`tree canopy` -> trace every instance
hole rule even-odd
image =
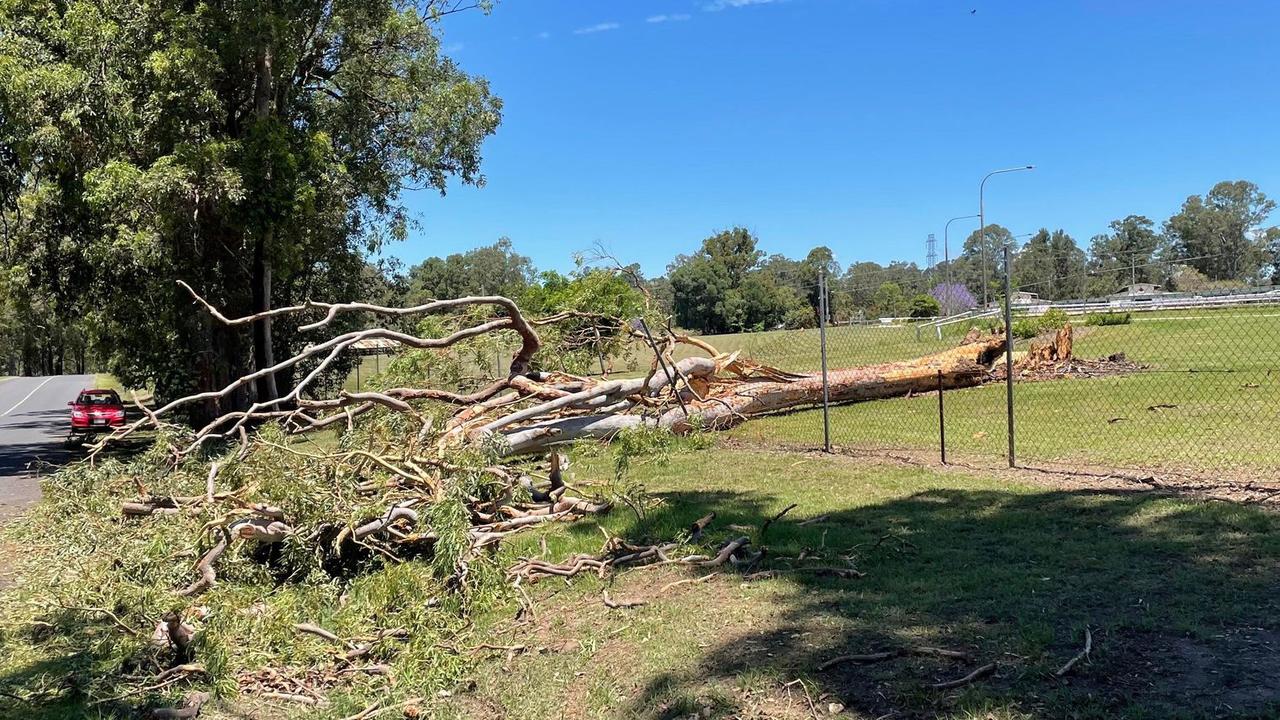
[[[812,324],[808,319],[810,277],[816,280],[817,271],[815,265],[830,261],[830,250],[825,259],[819,251],[812,263],[792,261],[777,255],[764,262],[764,253],[757,249],[757,237],[745,228],[736,227],[715,234],[704,240],[699,251],[691,256],[678,256],[667,271],[673,298],[672,309],[678,325],[705,333],[735,332],[776,328],[789,322]]]
[[[432,257],[410,268],[408,275],[408,303],[418,304],[434,299],[456,298],[471,295],[500,295],[517,296],[535,280],[536,271],[530,258],[514,251],[512,241],[505,236],[492,245],[473,249],[464,253],[452,254],[444,258]]]
[[[1254,183],[1242,180],[1219,182],[1203,197],[1195,194],[1186,200],[1179,211],[1166,222],[1164,228],[1172,254],[1213,280],[1236,280],[1248,283],[1256,282],[1264,271],[1275,263],[1276,256],[1270,255],[1267,240],[1271,235],[1270,231],[1261,227],[1276,206]]]
[[[288,323],[256,322],[252,339],[240,328],[216,328],[190,308],[191,299],[174,281],[180,279],[231,315],[244,315],[315,296],[350,297],[357,291],[366,254],[405,234],[407,215],[398,203],[403,187],[445,189],[449,178],[480,184],[481,143],[498,125],[501,105],[483,79],[466,74],[442,53],[433,24],[444,11],[436,2],[410,7],[392,0],[261,2],[239,4],[34,1],[0,5],[0,146],[13,163],[5,182],[6,265],[44,298],[46,308],[64,328],[82,317],[115,373],[127,384],[151,383],[165,396],[218,385],[306,342]],[[271,395],[291,378],[268,376],[248,393]]]
[[[1163,241],[1149,218],[1141,215],[1129,215],[1122,219],[1112,221],[1109,225],[1111,232],[1094,236],[1091,242],[1088,266],[1091,275],[1087,288],[1092,295],[1107,295],[1131,283],[1158,283],[1164,281],[1156,259],[1161,254]]]
[[[1087,257],[1066,231],[1041,229],[1019,250],[1014,260],[1014,283],[1016,287],[1029,292],[1034,292],[1044,300],[1083,299],[1086,282]]]

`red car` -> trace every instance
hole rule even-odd
[[[125,422],[125,409],[117,392],[109,389],[90,389],[82,390],[75,401],[67,404],[71,407],[71,434],[88,434],[105,431],[123,426]]]

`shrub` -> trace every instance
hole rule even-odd
[[[1106,312],[1104,313],[1094,313],[1087,315],[1084,324],[1088,326],[1105,326],[1126,325],[1131,322],[1131,313],[1120,313]]]
[[[1018,339],[1029,339],[1037,336],[1040,332],[1039,324],[1037,318],[1027,318],[1015,321],[1012,325],[1012,335]]]
[[[800,307],[795,307],[788,310],[783,320],[783,326],[787,329],[795,329],[812,328],[816,326],[817,322],[812,308],[807,305]]]
[[[940,315],[942,310],[940,302],[935,298],[927,294],[922,293],[913,297],[909,306],[909,313],[912,318],[923,318],[934,317]]]
[[[1056,330],[1068,323],[1068,317],[1065,312],[1059,309],[1052,309],[1039,316],[1022,318],[1012,323],[1012,336],[1019,339],[1027,339],[1035,337],[1043,333]]]

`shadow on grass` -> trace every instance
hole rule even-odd
[[[764,676],[780,684],[799,677],[809,680],[821,708],[834,701],[867,717],[967,717],[995,710],[1014,716],[1092,718],[1277,717],[1280,703],[1280,516],[1247,506],[1188,502],[1145,494],[1082,492],[1013,493],[940,489],[881,504],[830,513],[826,520],[801,527],[799,512],[772,524],[763,540],[758,530],[788,496],[745,493],[671,493],[664,508],[634,528],[636,537],[667,538],[706,512],[717,511],[715,541],[752,529],[753,543],[769,547],[768,567],[785,571],[760,590],[784,610],[762,626],[725,629],[688,672],[664,674],[650,680],[626,715],[647,718],[676,718],[712,707],[717,716],[749,715],[742,693],[724,691]],[[959,649],[972,655],[971,663],[911,654],[876,663],[849,662],[818,669],[834,656],[923,646]],[[997,663],[994,675],[959,690],[933,690],[931,683],[960,678],[980,665]],[[1086,626],[1092,629],[1094,647],[1090,660],[1060,679],[1053,672],[1081,649]],[[867,575],[860,579],[841,579],[793,569],[850,563]]]
[[[1192,502],[1148,493],[1048,492],[1040,493],[933,489],[877,504],[828,511],[824,520],[808,524],[804,505],[760,533],[763,523],[792,499],[780,482],[768,492],[662,492],[665,503],[639,520],[623,509],[609,520],[634,541],[670,540],[707,512],[717,512],[707,545],[744,533],[770,553],[762,567],[783,570],[779,577],[714,595],[714,603],[766,602],[779,609],[763,622],[720,629],[690,667],[644,677],[642,688],[617,715],[640,718],[685,718],[710,706],[717,716],[768,717],[741,688],[773,692],[783,683],[804,678],[819,710],[835,701],[864,718],[986,717],[1067,717],[1076,718],[1275,717],[1280,704],[1280,515],[1233,504]],[[88,706],[85,688],[99,668],[112,666],[113,643],[86,641],[85,634],[114,632],[103,619],[57,613],[44,631],[20,630],[33,647],[57,637],[77,637],[77,652],[20,666],[0,676],[0,691],[16,693],[61,677],[63,694],[56,705],[0,698],[0,717],[57,718],[127,714],[120,706]],[[973,662],[909,655],[875,663],[820,666],[837,655],[925,646],[963,650]],[[991,661],[998,665],[994,675],[958,690],[932,690],[931,683],[957,678]],[[1061,680],[1052,673],[1080,649],[1085,626],[1093,630],[1092,658]],[[867,575],[858,579],[839,579],[796,570],[812,565],[850,564]],[[567,528],[575,536],[599,538],[593,523],[580,523]],[[711,617],[717,609],[705,605],[689,611]]]
[[[89,682],[100,677],[104,667],[121,667],[129,674],[152,675],[154,668],[137,668],[126,662],[120,666],[120,658],[129,655],[114,627],[97,613],[58,608],[41,617],[40,623],[4,630],[34,649],[47,642],[56,641],[59,636],[77,638],[73,649],[40,657],[22,665],[19,669],[0,675],[0,719],[49,720],[72,718],[130,718],[145,713],[149,705],[129,704],[129,697],[92,699],[89,695]],[[32,687],[44,688],[44,694],[32,693]]]

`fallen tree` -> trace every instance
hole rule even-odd
[[[497,435],[505,441],[503,454],[516,455],[583,438],[605,438],[631,427],[657,427],[683,434],[697,428],[723,430],[751,417],[813,405],[821,400],[823,390],[821,374],[795,374],[757,363],[736,353],[722,354],[706,342],[668,330],[645,378],[610,380],[533,369],[533,359],[542,348],[536,327],[564,321],[574,313],[528,321],[513,301],[500,297],[463,297],[403,309],[360,303],[309,303],[233,319],[226,317],[188,288],[196,301],[221,323],[244,326],[264,317],[324,310],[325,318],[302,326],[302,330],[320,330],[345,311],[390,316],[425,314],[483,306],[495,306],[502,315],[458,329],[441,337],[421,337],[377,327],[343,334],[315,344],[271,367],[241,377],[221,389],[175,399],[100,442],[95,450],[146,427],[157,427],[177,410],[199,403],[221,400],[261,377],[312,361],[314,366],[291,392],[241,411],[225,413],[197,431],[193,443],[175,455],[183,458],[209,440],[239,437],[246,444],[244,429],[262,421],[279,421],[295,435],[353,420],[378,406],[421,418],[412,401],[432,401],[456,407],[436,441],[438,451]],[[377,392],[342,392],[331,398],[306,398],[303,393],[342,352],[363,339],[385,339],[413,349],[444,350],[475,337],[513,329],[522,342],[510,362],[510,373],[469,394],[436,388],[392,388]],[[945,388],[951,389],[982,384],[1004,351],[1004,335],[968,335],[960,346],[917,359],[829,371],[828,377],[830,401],[840,403],[882,399]],[[674,360],[674,349],[680,345],[693,347],[706,356]],[[614,334],[621,323],[615,318],[593,317],[589,319]],[[1070,354],[1069,334],[1059,353]]]
[[[91,461],[110,444],[146,428],[169,430],[165,454],[172,470],[220,442],[238,446],[234,459],[210,462],[203,497],[154,496],[138,481],[138,496],[119,507],[130,518],[176,514],[186,506],[233,506],[205,525],[215,542],[199,556],[195,579],[179,594],[200,594],[216,584],[216,564],[237,538],[266,545],[304,537],[321,552],[339,556],[359,546],[389,555],[431,551],[439,537],[418,510],[438,501],[462,474],[478,472],[494,482],[487,496],[468,496],[465,505],[469,518],[466,548],[457,554],[457,568],[465,575],[467,560],[513,533],[550,521],[572,519],[609,510],[612,500],[567,496],[560,454],[551,455],[547,489],[536,488],[526,456],[581,439],[609,439],[631,430],[658,429],[680,434],[729,428],[751,418],[817,404],[823,397],[823,375],[790,373],[717,348],[668,328],[655,341],[645,324],[581,313],[564,313],[531,320],[507,297],[464,297],[411,307],[389,307],[353,302],[316,302],[230,319],[184,285],[211,318],[228,325],[249,325],[264,317],[323,312],[323,317],[300,327],[318,332],[344,312],[394,316],[453,313],[453,325],[438,337],[421,337],[377,327],[348,332],[316,342],[275,365],[237,379],[220,389],[180,398],[153,410],[139,404],[142,418],[104,438],[90,452]],[[506,378],[495,378],[471,392],[435,387],[396,387],[324,397],[307,396],[311,384],[346,349],[367,338],[381,338],[421,351],[443,351],[503,330],[514,332],[520,341]],[[358,523],[344,525],[336,519],[350,512],[334,507],[335,520],[303,528],[289,515],[288,498],[256,498],[243,491],[218,492],[219,475],[230,463],[242,462],[266,446],[363,478],[356,491],[383,494],[378,510]],[[914,359],[831,371],[826,389],[832,402],[866,401],[984,383],[1006,348],[1003,334],[970,334],[959,347]],[[643,333],[654,352],[648,373],[638,378],[607,379],[537,369],[536,360],[544,349],[537,328],[564,322],[588,323],[594,336]],[[263,373],[296,372],[303,378],[290,392],[220,416],[193,432],[184,432],[170,418],[186,407],[215,402],[255,382]],[[294,437],[333,427],[352,438],[365,415],[383,424],[395,417],[399,436],[383,436],[378,447],[353,447],[318,455],[260,437],[264,423]],[[702,355],[675,360],[676,347],[689,346]],[[615,564],[595,559],[596,569]],[[475,314],[486,306],[496,313]]]
[[[735,355],[685,359],[674,364],[672,375],[682,381],[671,389],[661,412],[643,412],[656,406],[650,400],[672,385],[665,376],[652,376],[644,383],[624,383],[612,388],[596,387],[527,409],[521,415],[498,419],[479,428],[479,432],[502,430],[511,453],[529,452],[556,443],[585,438],[606,438],[622,430],[640,426],[660,427],[681,433],[697,428],[724,430],[752,417],[815,405],[822,401],[823,385],[821,373],[795,374],[756,364]],[[985,337],[956,348],[912,360],[829,371],[827,380],[830,402],[843,403],[892,398],[944,388],[949,389],[974,386],[986,381],[994,361],[1004,350],[1003,336]],[[537,417],[603,397],[607,412],[532,420]],[[526,423],[517,429],[508,430],[516,422]]]
[[[573,312],[528,320],[512,300],[499,296],[465,297],[403,308],[357,303],[310,303],[231,319],[183,285],[210,317],[229,326],[249,325],[264,317],[323,312],[322,317],[300,327],[319,332],[341,314],[356,312],[392,317],[454,313],[449,329],[433,338],[377,327],[349,332],[315,342],[297,354],[215,390],[175,399],[153,410],[138,404],[142,418],[102,439],[90,452],[90,461],[111,444],[146,428],[172,430],[165,455],[175,469],[212,443],[229,443],[238,448],[233,460],[242,462],[266,446],[319,461],[324,466],[379,478],[356,486],[360,491],[394,490],[399,496],[358,525],[296,528],[281,498],[263,500],[217,490],[220,463],[210,463],[203,497],[152,496],[140,481],[137,496],[121,505],[123,515],[136,518],[177,513],[185,506],[231,504],[233,509],[205,526],[217,541],[201,555],[195,579],[181,594],[196,595],[216,584],[216,563],[237,538],[268,545],[300,537],[336,548],[371,545],[395,558],[397,548],[429,549],[439,537],[414,508],[435,503],[462,472],[477,471],[498,484],[489,497],[468,497],[469,543],[459,563],[508,535],[548,521],[570,519],[609,510],[610,500],[566,496],[560,455],[553,453],[546,491],[534,486],[527,456],[583,439],[607,440],[627,431],[653,429],[679,434],[726,429],[752,417],[816,405],[825,393],[821,373],[798,374],[763,365],[736,353],[722,353],[706,342],[666,328],[656,340],[641,321],[626,325],[619,319]],[[449,350],[480,337],[509,330],[520,339],[506,375],[469,392],[437,387],[396,387],[315,398],[307,393],[326,367],[356,342],[372,338],[391,340],[407,348],[434,352]],[[989,380],[1006,347],[1003,334],[969,333],[958,347],[915,359],[829,371],[826,390],[832,402],[843,403],[891,398],[929,391],[974,386]],[[544,349],[537,328],[568,321],[589,323],[592,335],[644,334],[654,352],[647,375],[611,380],[538,369],[536,360]],[[351,437],[364,416],[399,418],[400,437],[384,437],[380,447],[344,449],[316,455],[260,438],[266,424],[294,437],[334,426]],[[296,371],[303,378],[289,393],[253,404],[248,410],[227,412],[197,430],[185,433],[169,419],[186,407],[222,400],[268,373]],[[1070,330],[1054,344],[1054,357],[1070,355]],[[675,359],[678,347],[691,348],[700,355]],[[529,495],[526,503],[515,498],[521,490]],[[475,468],[476,451],[486,459]]]
[[[644,326],[580,311],[530,319],[507,297],[467,297],[400,309],[357,303],[312,303],[268,311],[270,316],[318,314],[304,328],[319,335],[338,315],[357,312],[389,317],[431,316],[433,332],[417,334],[377,326],[319,339],[297,354],[216,390],[173,400],[153,409],[138,403],[140,418],[90,448],[89,461],[59,481],[70,485],[54,493],[76,514],[79,488],[133,487],[133,494],[113,497],[122,521],[85,535],[85,543],[164,549],[187,544],[179,564],[154,555],[146,569],[127,570],[133,559],[118,559],[142,608],[98,594],[95,580],[76,584],[78,606],[117,608],[121,626],[140,632],[159,627],[135,665],[159,666],[164,677],[139,678],[123,688],[131,693],[220,672],[248,693],[265,692],[292,702],[323,702],[322,689],[381,672],[402,645],[348,641],[352,650],[302,671],[205,662],[201,648],[221,642],[222,653],[237,654],[246,636],[202,640],[204,605],[242,596],[256,581],[267,594],[287,580],[320,577],[350,584],[370,568],[419,560],[440,583],[422,603],[440,605],[444,596],[460,596],[465,627],[467,600],[496,581],[520,594],[521,604],[534,610],[522,586],[548,578],[570,578],[582,572],[606,575],[640,565],[672,565],[698,573],[739,571],[746,580],[781,571],[762,567],[768,551],[740,533],[724,534],[710,515],[675,537],[640,540],[608,537],[600,551],[561,558],[523,557],[494,568],[495,551],[514,535],[611,511],[622,504],[643,515],[646,500],[622,484],[575,488],[561,446],[583,440],[607,441],[647,433],[669,437],[725,429],[754,417],[817,405],[823,394],[821,374],[787,372],[680,334],[655,317]],[[363,338],[389,339],[419,354],[465,356],[467,348],[499,332],[516,341],[507,376],[474,378],[470,384],[415,381],[358,392],[320,393],[316,380],[334,360]],[[1005,350],[1003,334],[978,335],[951,349],[914,359],[830,371],[828,389],[833,403],[875,400],[986,383]],[[562,343],[602,337],[643,339],[652,352],[646,372],[637,377],[595,377],[552,369],[561,347],[544,345],[541,329],[554,326]],[[287,369],[302,380],[291,391],[191,429],[181,422],[184,409],[218,402],[255,382],[259,374]],[[143,430],[158,430],[152,450],[123,469],[103,453],[114,444]],[[394,624],[333,630],[334,637],[401,637]],[[863,573],[829,558],[827,564],[788,571],[820,572],[855,581]],[[265,314],[230,319],[192,293],[200,311],[229,326],[250,325]],[[379,646],[379,662],[357,665],[352,651]],[[215,617],[238,617],[251,609],[238,606]],[[169,574],[153,571],[156,560],[174,566]],[[148,533],[164,533],[165,540],[135,541]],[[94,463],[102,464],[107,477],[92,475]],[[324,429],[325,441],[308,442]]]

